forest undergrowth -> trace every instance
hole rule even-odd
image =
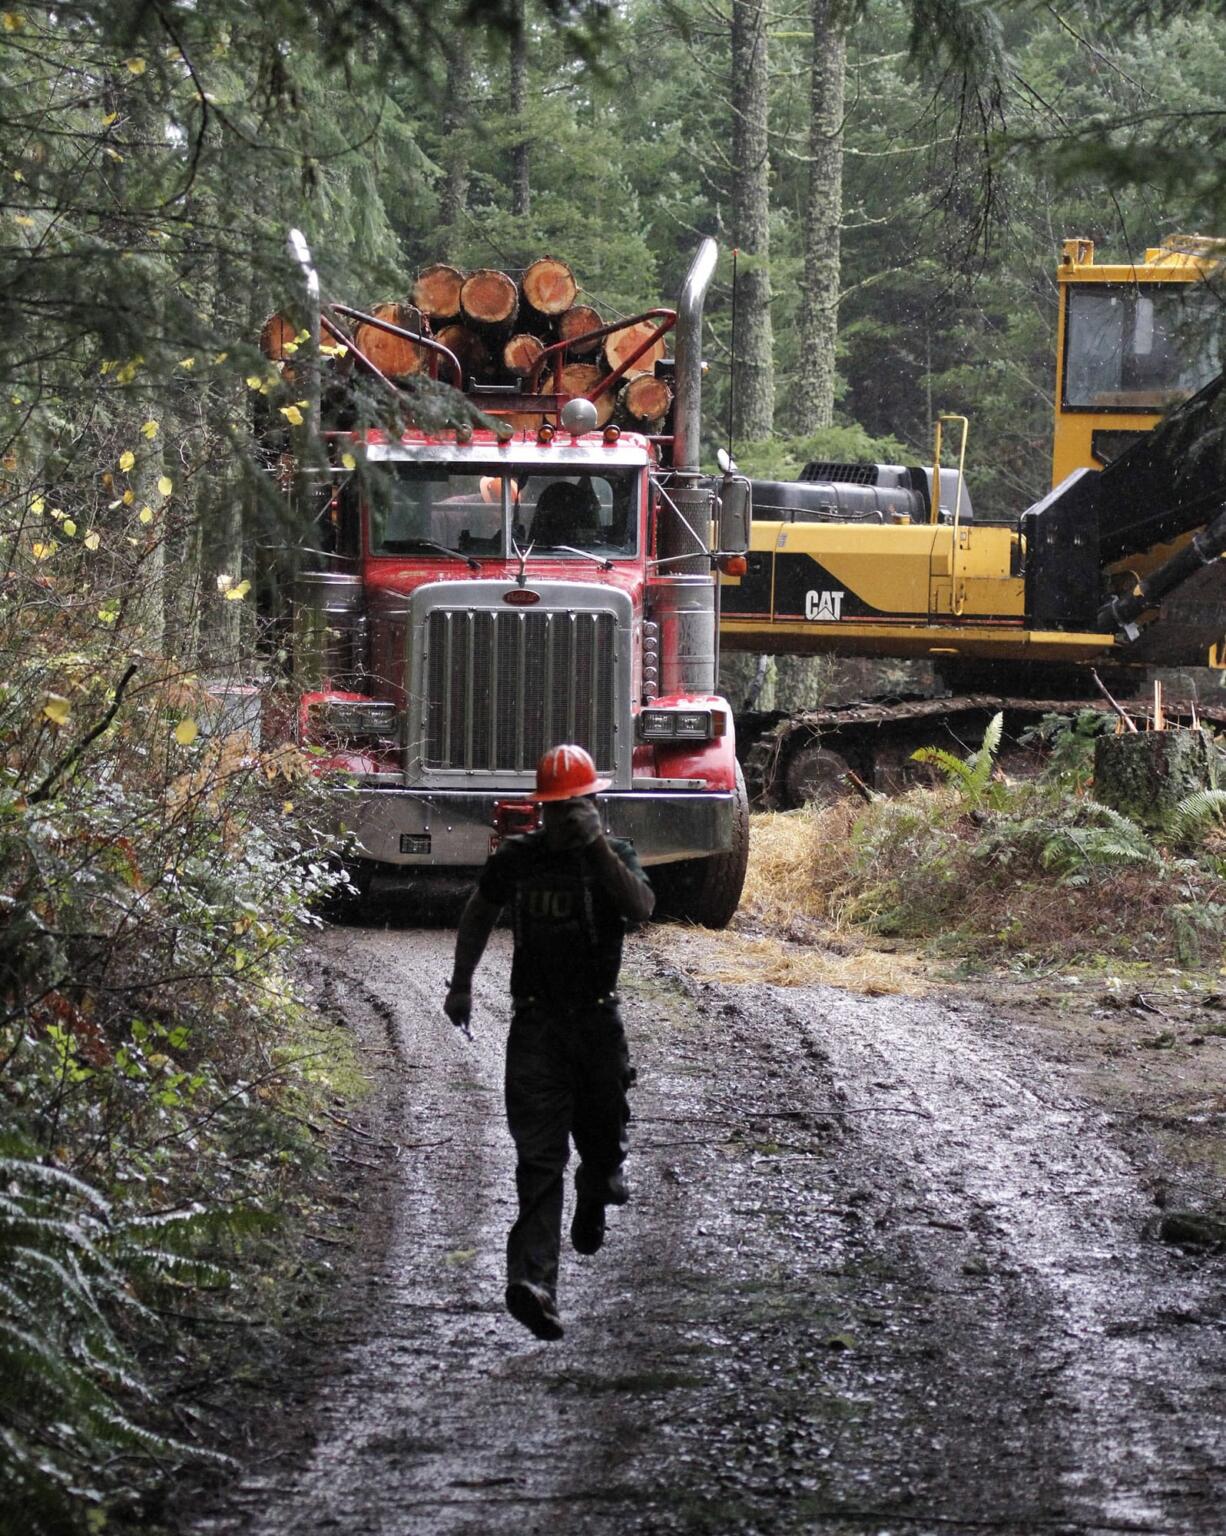
[[[1091,716],[1084,722],[1048,723],[1055,747],[1039,778],[1013,782],[998,769],[993,739],[965,760],[927,748],[921,757],[938,782],[917,786],[895,798],[849,799],[753,818],[749,877],[738,925],[748,942],[763,934],[780,936],[820,953],[832,945],[853,986],[858,978],[870,990],[897,990],[917,974],[917,957],[949,966],[988,965],[1024,974],[1053,968],[1158,966],[1217,976],[1226,961],[1226,791],[1212,786],[1185,802],[1164,827],[1150,831],[1093,798]]]
[[[123,585],[101,579],[96,554],[77,539],[74,553],[49,563],[26,532],[8,542],[8,577],[0,598],[0,1341],[0,1529],[26,1533],[100,1530],[148,1507],[177,1465],[213,1455],[211,1425],[175,1400],[174,1379],[207,1366],[211,1324],[248,1321],[264,1306],[282,1219],[307,1203],[324,1154],[312,1124],[335,1090],[354,1088],[353,1053],[310,1012],[295,983],[293,958],[320,901],[343,879],[318,811],[320,791],[296,747],[261,748],[233,712],[257,699],[252,690],[220,687],[144,646],[140,629],[123,618]]]

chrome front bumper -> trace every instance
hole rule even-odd
[[[361,787],[345,795],[336,820],[341,829],[354,835],[361,855],[382,865],[421,870],[431,868],[475,869],[483,865],[492,849],[494,806],[501,801],[526,799],[524,792],[489,793]],[[606,831],[632,841],[642,864],[656,864],[723,851],[731,847],[734,821],[734,797],[731,793],[641,792],[604,793],[598,800]]]

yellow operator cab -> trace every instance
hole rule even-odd
[[[1164,245],[1147,250],[1141,262],[1120,264],[1096,263],[1094,242],[1079,238],[1064,240],[1058,274],[1057,377],[1052,482],[1055,487],[1077,468],[1100,469],[1155,424],[1169,406],[1189,397],[1222,370],[1222,331],[1226,313],[1226,241],[1202,236],[1171,236]]]

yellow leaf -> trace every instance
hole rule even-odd
[[[112,126],[118,119],[119,114],[116,110],[103,116],[101,120],[103,126],[106,127]]]
[[[57,694],[49,694],[43,709],[43,714],[56,725],[64,725],[71,711],[71,705],[67,699]]]
[[[309,409],[311,403],[306,399],[301,399],[294,403],[298,406],[297,407],[305,411]]]
[[[244,580],[227,589],[224,594],[227,601],[240,601],[250,592],[251,584],[249,580]]]
[[[51,508],[48,515],[57,521],[62,521],[66,515],[61,508]]]
[[[33,227],[34,223],[33,219],[27,215],[14,215],[14,219],[17,224],[22,227]]]
[[[174,731],[175,740],[182,746],[189,746],[198,738],[199,730],[197,722],[191,718],[185,718],[179,722]]]
[[[228,359],[228,352],[222,351],[214,355],[213,362],[218,365],[222,364]]]
[[[190,356],[179,361],[179,366],[185,370],[189,371],[194,368],[196,360],[194,356]]]
[[[122,163],[125,157],[116,149],[112,146],[107,146],[105,150],[106,156],[115,162]]]
[[[292,426],[299,426],[303,424],[303,416],[301,410],[295,405],[281,407],[280,412]]]
[[[157,482],[157,489],[160,494],[164,496],[169,496],[173,490],[173,483],[170,477],[166,475],[161,475]]]
[[[126,60],[126,67],[131,74],[135,76],[140,76],[146,71],[146,61],[142,58],[138,57],[134,57]]]
[[[294,803],[290,800],[283,801],[282,809],[283,813],[288,815],[292,813],[294,808]]]
[[[153,521],[154,515],[153,511],[147,506],[142,506],[139,515],[140,524],[147,525]]]
[[[24,183],[26,179],[23,172],[19,169],[17,169],[12,172],[13,181],[20,183]]]
[[[86,548],[92,551],[98,550],[100,543],[100,536],[98,532],[90,530],[84,537],[84,543]]]
[[[129,450],[125,450],[120,456],[119,461],[119,466],[122,471],[127,472],[133,468],[135,463],[135,456],[133,452]]]
[[[5,32],[15,32],[21,30],[25,25],[25,17],[18,13],[10,11],[5,11],[0,16],[0,24]]]
[[[349,471],[356,470],[357,461],[353,454],[346,452],[342,454],[341,461],[344,468]]]
[[[35,541],[32,545],[32,552],[36,561],[43,561],[49,558],[56,552],[58,546],[54,540],[45,542]]]
[[[248,388],[252,390],[260,390],[264,381],[261,376],[253,373],[245,378],[245,382]]]
[[[148,440],[152,441],[157,435],[159,424],[156,420],[150,419],[143,423],[141,430],[143,436]]]
[[[45,509],[45,500],[40,496],[33,499],[30,504],[30,511],[36,515],[42,515]]]
[[[65,518],[61,524],[61,528],[64,535],[70,538],[75,536],[77,529],[75,522],[71,519]]]
[[[282,344],[282,354],[288,356],[293,356],[298,349],[298,344],[294,342],[287,342]]]
[[[310,331],[304,327],[294,336],[294,343],[299,344],[304,343],[310,339]]]
[[[135,500],[135,493],[130,487],[125,490],[121,499],[122,504],[129,506],[133,504]]]

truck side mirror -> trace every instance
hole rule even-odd
[[[721,483],[719,501],[719,551],[724,554],[743,554],[749,549],[752,514],[752,492],[750,480],[742,476],[726,474]]]

